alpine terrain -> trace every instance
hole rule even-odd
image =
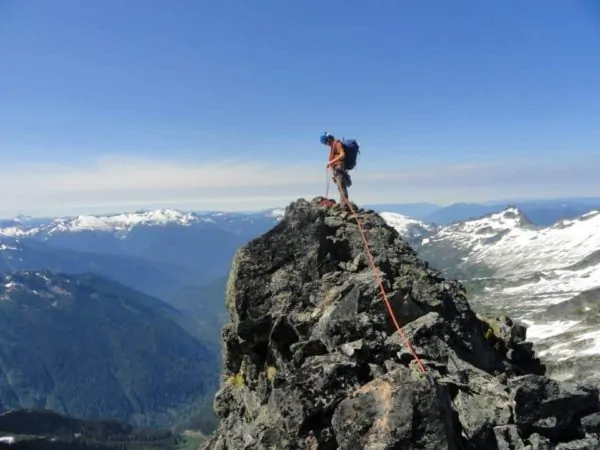
[[[432,270],[384,219],[371,211],[359,210],[358,214],[390,303],[412,347],[397,333],[381,295],[354,218],[338,209],[321,207],[319,197],[310,202],[301,199],[288,206],[283,220],[269,231],[237,250],[228,282],[227,303],[230,319],[223,332],[224,369],[214,406],[222,421],[217,432],[205,443],[203,449],[391,449],[395,448],[446,449],[590,449],[599,447],[600,402],[598,388],[549,379],[526,337],[526,328],[509,319],[478,316],[469,305],[464,287]]]
[[[464,280],[468,285],[471,301],[477,310],[498,314],[506,313],[528,325],[528,337],[535,342],[540,356],[547,362],[554,377],[596,378],[599,382],[600,349],[600,212],[592,211],[572,220],[563,220],[546,227],[534,226],[523,212],[513,206],[501,212],[441,228],[421,241],[417,248],[421,256],[446,275]]]

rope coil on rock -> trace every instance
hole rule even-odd
[[[426,376],[430,382],[429,375],[423,363],[416,353],[410,342],[410,341],[399,324],[393,310],[377,268],[374,257],[370,249],[370,246],[357,214],[346,196],[342,194],[343,191],[338,178],[334,178],[344,202],[353,214],[367,254],[383,299],[386,305],[389,314],[398,333],[411,353],[421,372]]]

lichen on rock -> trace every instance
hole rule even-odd
[[[600,409],[596,388],[567,386],[544,377],[544,368],[525,339],[525,328],[506,318],[479,318],[470,308],[463,285],[443,278],[418,258],[414,250],[375,212],[357,210],[394,313],[428,373],[422,374],[392,323],[371,268],[354,217],[335,208],[321,207],[319,197],[310,202],[301,198],[287,207],[284,219],[272,229],[239,249],[232,265],[226,301],[231,321],[223,328],[223,370],[221,387],[215,398],[215,409],[221,420],[220,427],[203,447],[207,449],[456,449],[553,448],[600,448],[600,441],[595,437]]]

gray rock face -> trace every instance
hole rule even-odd
[[[427,371],[423,374],[392,323],[379,290],[354,218],[335,207],[329,209],[319,206],[320,197],[310,202],[300,199],[287,207],[285,218],[270,231],[239,249],[233,263],[227,291],[227,304],[231,319],[222,332],[224,366],[221,387],[215,398],[215,410],[221,418],[221,426],[202,448],[213,450],[270,449],[491,449],[599,448],[600,406],[596,388],[562,384],[544,377],[545,370],[525,339],[525,329],[508,318],[482,318],[472,312],[462,286],[433,272],[383,219],[373,212],[360,210],[358,214],[396,317]]]

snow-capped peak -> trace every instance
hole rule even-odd
[[[198,216],[193,213],[184,213],[176,210],[168,209],[159,209],[152,211],[143,211],[132,213],[126,213],[104,216],[81,215],[73,218],[60,218],[53,221],[47,226],[45,231],[50,233],[55,232],[69,231],[73,232],[78,231],[128,231],[137,225],[164,226],[170,224],[186,225],[203,221]]]
[[[443,228],[441,232],[450,233],[464,233],[476,235],[482,238],[486,236],[491,237],[496,235],[500,232],[506,232],[513,229],[522,228],[529,228],[533,226],[524,213],[514,206],[510,206],[502,211],[489,214],[479,218],[455,223]]]
[[[229,222],[239,220],[250,221],[255,220],[257,214],[234,213],[222,212],[204,213],[184,212],[173,209],[159,209],[150,211],[145,210],[128,213],[121,213],[105,215],[83,215],[42,220],[7,220],[0,222],[0,236],[11,237],[23,237],[34,236],[42,234],[47,235],[58,233],[92,231],[117,233],[122,237],[136,227],[141,226],[149,227],[182,226],[189,226],[197,224],[211,224],[215,226],[224,221]],[[281,220],[285,212],[282,208],[273,208],[260,213],[261,216],[271,219]]]
[[[564,220],[548,227],[533,226],[517,208],[509,208],[504,211],[473,220],[451,225],[443,228],[431,238],[431,242],[446,241],[456,248],[468,251],[470,262],[481,261],[498,269],[515,270],[547,270],[567,267],[580,261],[600,248],[600,214],[596,212],[586,214],[574,220]]]
[[[396,213],[388,212],[383,212],[379,214],[386,222],[386,223],[394,228],[402,235],[406,234],[409,228],[416,226],[432,231],[435,230],[435,226],[426,223],[408,216]]]
[[[382,212],[378,214],[385,220],[387,224],[394,228],[402,236],[410,242],[408,243],[415,243],[419,242],[423,239],[426,239],[437,231],[437,227],[435,225],[429,224],[405,215],[389,212]]]

